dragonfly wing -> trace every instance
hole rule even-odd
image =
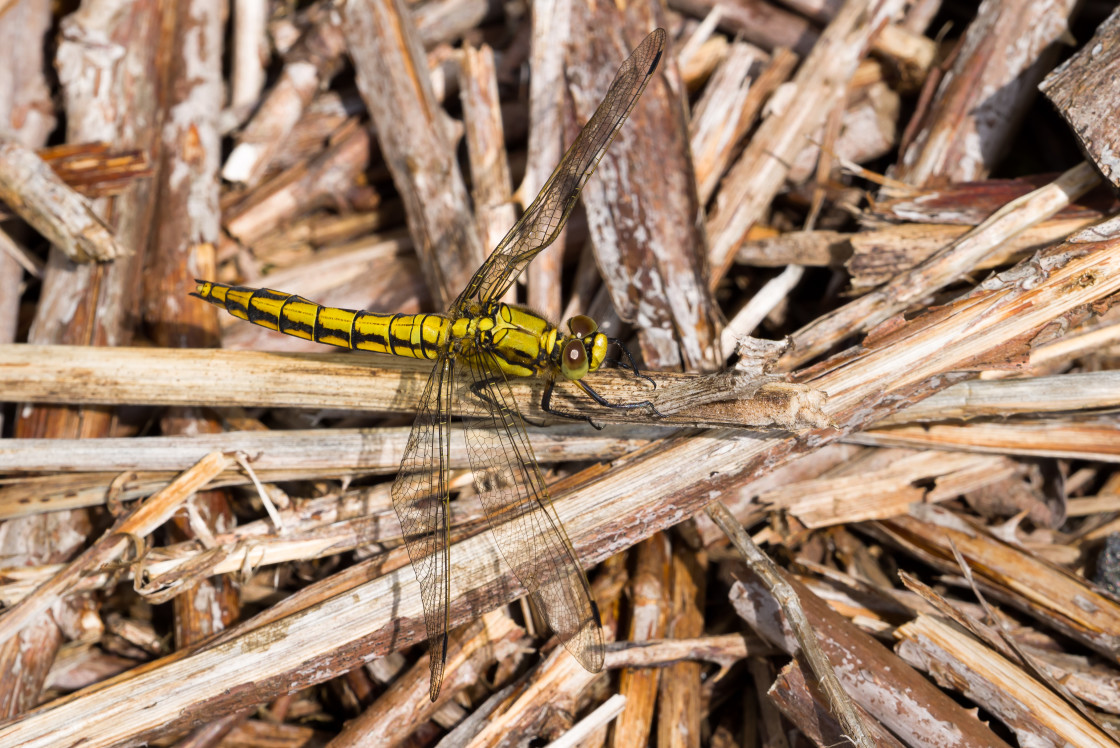
[[[532,259],[554,240],[571,212],[585,183],[594,170],[643,91],[662,55],[666,34],[663,29],[655,29],[634,51],[620,67],[602,103],[582,130],[533,202],[472,278],[451,308],[459,309],[470,299],[490,300],[500,298]]]
[[[430,652],[430,696],[434,702],[440,689],[445,667],[450,596],[449,567],[449,453],[450,421],[455,368],[453,359],[446,352],[438,358],[421,397],[416,418],[407,443],[400,470],[392,488],[393,504],[401,524],[408,554],[420,585]]]
[[[467,451],[477,490],[502,555],[530,595],[532,602],[567,648],[588,671],[598,672],[603,668],[604,652],[600,619],[584,571],[554,509],[526,434],[521,416],[505,376],[487,353],[477,357],[459,359],[460,396],[465,396],[468,388],[487,402],[489,415],[470,419],[463,425]]]

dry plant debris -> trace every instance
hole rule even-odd
[[[1115,199],[1120,12],[1070,0],[770,2],[492,3],[469,0],[181,3],[0,1],[0,51],[9,80],[0,102],[0,673],[0,746],[556,745],[707,745],[1106,746],[1120,741],[1120,472],[1120,319],[1120,203]],[[630,49],[656,26],[668,29],[667,55],[556,245],[537,258],[510,297],[558,320],[583,312],[632,345],[653,383],[610,369],[588,379],[609,401],[651,400],[664,415],[601,409],[565,383],[553,402],[602,426],[560,421],[540,409],[543,381],[512,382],[558,514],[589,575],[609,642],[604,673],[585,672],[532,614],[487,529],[461,444],[451,448],[451,639],[440,699],[429,701],[423,609],[389,493],[429,368],[416,360],[335,353],[228,318],[187,297],[196,277],[281,289],[336,306],[408,313],[443,310],[547,178]]]

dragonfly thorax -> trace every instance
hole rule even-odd
[[[488,353],[507,376],[533,376],[549,369],[560,372],[567,379],[578,379],[588,372],[599,368],[605,358],[608,342],[606,336],[597,331],[595,323],[583,315],[568,321],[571,334],[566,335],[544,317],[526,308],[497,302],[492,302],[472,309],[453,323],[451,336],[459,341],[460,354],[469,357]]]

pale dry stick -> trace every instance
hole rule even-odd
[[[664,668],[659,679],[657,696],[654,741],[663,748],[698,748],[697,736],[701,733],[701,710],[703,669],[699,663],[690,661],[678,661]],[[682,542],[677,542],[666,560],[666,635],[674,638],[697,637],[703,633],[708,560],[705,553],[697,553]]]
[[[853,257],[852,234],[828,230],[793,231],[744,243],[736,254],[736,263],[754,267],[784,267],[791,264],[813,267],[842,267]]]
[[[0,485],[0,519],[104,505],[111,500],[123,502],[143,498],[165,486],[169,480],[210,451],[244,451],[252,456],[256,474],[266,483],[319,479],[349,480],[359,476],[396,474],[409,432],[408,427],[363,430],[335,429],[282,432],[229,432],[198,437],[140,437],[66,440],[0,439],[0,473],[44,473],[35,477]],[[596,430],[569,422],[560,426],[528,429],[527,433],[539,463],[613,460],[665,436],[666,428],[656,425]],[[213,480],[212,488],[244,485],[248,480],[244,472],[231,469]],[[464,450],[456,445],[451,451],[451,469],[469,469]]]
[[[852,743],[863,748],[870,748],[875,745],[868,727],[841,685],[831,664],[819,645],[795,591],[788,584],[772,561],[757,547],[743,528],[722,503],[715,501],[706,507],[706,514],[722,528],[750,568],[766,586],[780,606],[805,658],[818,681],[834,713],[843,725]]]
[[[829,710],[827,704],[822,704],[817,691],[810,688],[803,669],[797,659],[791,659],[774,678],[768,672],[758,688],[766,691],[767,703],[771,703],[778,709],[788,722],[796,725],[811,744],[831,748],[841,748],[849,744],[841,726]],[[878,723],[869,721],[868,726],[873,730],[878,748],[905,748],[904,744]]]
[[[955,182],[983,180],[1013,142],[1029,103],[1037,97],[1037,83],[1052,66],[1064,37],[1068,37],[1070,17],[1079,4],[1073,0],[1006,0],[978,4],[978,12],[961,38],[950,67],[939,82],[935,98],[923,115],[914,117],[911,126],[917,132],[905,135],[903,149],[894,176],[913,185],[926,185],[937,179]]]
[[[477,733],[481,731],[494,712],[503,707],[513,698],[528,679],[528,672],[516,680],[492,693],[487,699],[480,704],[452,729],[436,744],[436,748],[465,748]]]
[[[718,665],[723,672],[749,655],[764,655],[774,653],[771,648],[756,640],[748,640],[740,633],[692,638],[650,640],[631,643],[623,642],[608,645],[605,668],[609,669],[632,668],[653,668],[685,660],[710,662]]]
[[[18,328],[20,300],[23,277],[19,262],[10,253],[15,250],[18,254],[18,245],[0,228],[0,343],[9,343],[16,339]],[[3,426],[3,417],[0,415],[0,430]],[[38,273],[28,273],[34,277],[38,277]]]
[[[727,354],[736,350],[738,339],[750,335],[754,330],[776,306],[789,297],[790,293],[804,275],[804,268],[799,265],[788,265],[779,275],[767,282],[727,324],[721,334],[721,349]]]
[[[804,526],[811,529],[883,518],[907,513],[910,504],[942,502],[955,498],[964,490],[980,488],[1006,476],[1004,457],[927,450],[911,454],[895,455],[890,464],[877,468],[870,466],[855,473],[827,476],[784,486],[758,494],[759,507],[771,511],[780,511],[795,518]],[[936,488],[925,487],[936,480]]]
[[[777,89],[787,82],[800,58],[787,48],[778,48],[745,93],[741,111],[726,116],[735,125],[726,136],[720,135],[724,146],[707,158],[703,156],[711,150],[702,143],[704,124],[700,122],[701,112],[696,109],[690,122],[691,140],[690,144],[696,155],[695,172],[701,202],[707,205],[716,189],[720,179],[728,169],[732,158],[743,139],[755,124],[766,103]],[[724,105],[715,97],[722,92],[725,98],[735,98],[728,90],[726,78],[713,75],[713,79],[708,82],[702,95],[701,102],[710,96],[715,106],[706,108],[714,114]],[[728,57],[736,54],[734,45]]]
[[[595,257],[616,314],[624,320],[642,320],[637,327],[639,346],[647,367],[657,370],[717,371],[724,363],[718,348],[721,315],[707,285],[706,244],[702,226],[695,218],[702,213],[690,158],[684,85],[673,54],[666,55],[641,98],[636,102],[627,125],[605,153],[593,179],[588,180],[582,197]],[[567,85],[578,119],[590,117],[606,92],[610,69],[619,55],[619,42],[598,30],[624,24],[624,16],[614,3],[577,4],[572,24],[593,43],[575,44],[568,63],[597,73],[570,77]],[[625,25],[633,27],[657,22],[652,17],[640,24],[627,17]],[[642,6],[646,14],[655,4]]]
[[[37,279],[41,279],[45,265],[44,261],[30,252],[11,237],[7,232],[0,230],[0,256],[7,256],[12,261],[20,266],[30,276]],[[20,294],[14,289],[10,297],[6,296],[5,305],[10,302],[18,308]],[[10,317],[5,317],[14,323],[19,316],[13,310]]]
[[[267,235],[296,214],[310,206],[333,200],[363,174],[369,160],[370,136],[365,127],[359,124],[357,118],[350,118],[335,131],[328,146],[309,161],[297,163],[235,205],[223,211],[223,224],[229,234],[243,245],[251,245]]]
[[[875,40],[873,48],[879,58],[887,58],[898,68],[897,74],[900,80],[897,85],[905,93],[913,92],[925,81],[937,57],[939,46],[938,42],[926,35],[908,29],[902,25],[890,24],[883,29]]]
[[[547,748],[577,748],[590,738],[596,731],[604,728],[621,713],[626,703],[626,697],[616,693],[611,696],[591,713],[577,723],[560,738],[548,744]]]
[[[690,92],[698,88],[705,85],[718,66],[727,55],[729,44],[726,37],[717,34],[708,38],[701,43],[694,53],[687,58],[683,58],[678,55],[677,62],[682,80]]]
[[[752,117],[753,113],[746,109],[745,104],[752,88],[751,70],[761,65],[763,52],[745,43],[738,41],[732,44],[727,54],[710,78],[698,102],[692,111],[689,123],[690,148],[693,160],[698,193],[702,202],[706,204],[724,171],[734,149],[738,145],[739,121],[743,116]]]
[[[1009,655],[1013,652],[1018,661],[1018,665],[1025,668],[1031,676],[1035,677],[1064,699],[1067,705],[1104,734],[1108,734],[1108,730],[1085,703],[1064,684],[1058,681],[1037,658],[1032,656],[1015,638],[1006,619],[993,608],[980,588],[973,575],[971,566],[963,556],[955,543],[949,542],[954,558],[973,594],[984,610],[992,626],[991,632],[999,639],[998,643],[992,642],[997,650],[1009,650],[1002,653]]]
[[[1075,358],[1107,349],[1120,343],[1120,323],[1110,323],[1094,327],[1062,337],[1032,350],[1030,358],[1030,367],[1044,369],[1070,361]],[[998,378],[1004,376],[1012,376],[1014,372],[991,371],[984,374],[992,378]]]
[[[575,700],[598,676],[587,671],[561,647],[557,647],[534,671],[523,691],[507,705],[505,710],[492,716],[489,722],[473,737],[468,745],[472,748],[495,748],[505,744],[505,739],[511,734],[523,733],[550,709],[555,709],[561,704],[568,704],[574,714]]]
[[[931,421],[964,420],[987,417],[1007,418],[1013,415],[1086,412],[1120,407],[1120,371],[1081,372],[1039,377],[1012,379],[972,380],[958,383],[873,424],[872,428]]]
[[[1007,744],[976,718],[974,712],[967,712],[927,678],[891,651],[889,647],[858,627],[793,578],[789,582],[802,596],[802,602],[826,650],[839,671],[848,692],[882,727],[897,735],[906,746],[980,748],[1008,748]],[[752,575],[733,585],[729,596],[738,614],[770,642],[790,656],[796,654],[798,646],[774,600],[757,577]]]
[[[233,455],[236,462],[249,478],[255,487],[260,500],[275,528],[278,532],[283,533],[285,529],[283,522],[275,505],[267,490],[255,471],[249,463],[248,455],[240,450]]]
[[[496,247],[516,220],[517,215],[512,200],[512,185],[505,142],[494,53],[486,44],[479,48],[466,45],[460,57],[460,95],[470,171],[472,200],[483,244],[487,247]]]
[[[826,251],[830,246],[846,250],[850,257],[846,263],[852,290],[861,293],[871,290],[906,272],[971,230],[973,226],[930,223],[901,223],[851,234],[834,234],[835,240],[821,248]],[[1022,231],[998,245],[972,268],[972,273],[1012,264],[1035,252],[1063,241],[1071,235],[1101,220],[1104,216],[1097,214],[1070,218],[1052,218]],[[784,235],[772,241],[780,247]],[[740,252],[739,259],[744,260],[744,252]],[[813,240],[810,235],[805,237],[806,241]]]
[[[265,83],[266,73],[264,67],[268,57],[268,42],[266,38],[266,26],[268,19],[265,2],[234,2],[231,34],[231,57],[229,109],[235,113],[238,125],[257,105]]]
[[[909,515],[887,519],[867,527],[877,537],[898,547],[944,573],[957,574],[960,568],[953,558],[952,545],[956,546],[971,565],[975,579],[984,590],[1054,630],[1092,649],[1111,661],[1117,659],[1117,644],[1120,640],[1120,603],[1095,585],[1067,569],[1024,548],[1013,545],[995,535],[990,528],[962,523],[958,515],[941,506],[922,505],[914,507]]]
[[[866,430],[846,437],[849,442],[866,446],[920,449],[960,449],[978,453],[1016,455],[1026,457],[1120,462],[1120,443],[1116,438],[1116,423],[1113,417],[1104,416],[1095,418],[1062,418],[1054,417],[1029,421],[1014,421],[1005,423],[978,421],[966,424],[943,423],[893,426]]]
[[[0,199],[54,245],[63,251],[73,262],[108,261],[131,253],[118,242],[112,230],[99,218],[90,201],[65,183],[34,151],[10,140],[0,141]]]
[[[1053,182],[1009,203],[971,231],[907,272],[894,278],[883,286],[810,323],[792,336],[793,345],[781,362],[781,367],[790,370],[827,350],[842,339],[858,331],[865,331],[901,312],[913,303],[971,272],[978,263],[997,246],[1029,227],[1049,218],[1100,183],[1100,176],[1090,164],[1083,162],[1060,176]]]
[[[169,519],[179,506],[230,465],[232,461],[220,453],[211,453],[165,489],[144,502],[50,580],[0,617],[0,642],[5,642],[17,633],[36,616],[40,615],[78,583],[83,574],[90,572],[119,557],[134,538],[144,538]]]
[[[1097,28],[1092,39],[1088,40],[1070,59],[1048,74],[1038,87],[1040,92],[1049,99],[1059,114],[1065,120],[1081,149],[1115,188],[1120,182],[1115,156],[1120,135],[1115,126],[1114,105],[1120,86],[1117,74],[1120,57],[1113,43],[1120,28],[1120,14],[1114,10]]]
[[[218,175],[222,150],[219,120],[225,98],[223,43],[226,27],[225,9],[207,0],[186,0],[176,4],[175,26],[158,58],[167,70],[160,99],[161,138],[160,167],[154,172],[149,199],[160,206],[153,213],[152,233],[144,259],[141,307],[149,338],[156,346],[185,348],[221,345],[216,311],[182,303],[198,274],[209,274],[215,266],[215,248],[221,237],[220,181]],[[230,579],[210,578],[188,588],[181,588],[173,610],[175,646],[179,648],[205,640],[240,616],[240,593]],[[177,515],[175,531],[208,547],[214,544],[213,534],[237,520],[229,493],[223,491],[206,491],[186,504],[186,523]],[[217,432],[223,429],[212,414],[181,412],[164,413],[159,426],[164,434]],[[236,718],[228,717],[224,725],[208,724],[205,729],[223,732],[233,726]],[[188,748],[197,735],[185,740]]]
[[[688,67],[692,60],[696,56],[700,49],[714,33],[722,15],[722,6],[717,5],[710,10],[684,43],[679,46],[677,53],[677,64],[682,68]]]
[[[165,77],[152,72],[171,61],[166,53],[174,47],[164,38],[175,24],[164,23],[177,9],[170,5],[133,4],[123,13],[70,13],[62,23],[53,61],[62,88],[54,101],[65,102],[67,139],[72,142],[104,141],[152,155],[160,150]],[[75,263],[52,246],[27,340],[36,343],[72,343],[88,346],[126,345],[135,332],[137,280],[143,275],[139,253],[117,258],[112,264]],[[56,619],[64,626],[77,609],[59,605],[52,616],[39,616],[5,647],[0,647],[0,673],[20,673],[21,677],[0,679],[0,702],[20,710],[41,700],[46,675],[62,641]],[[32,564],[76,556],[85,545],[90,528],[87,514],[79,511],[7,522],[0,540],[0,554],[16,556],[20,563]],[[54,437],[96,436],[110,432],[112,409],[41,408],[20,406],[14,432],[17,436]],[[113,228],[118,243],[127,248],[146,246],[152,239],[152,190],[142,184],[108,201],[98,201],[105,224]],[[22,23],[23,37],[38,26],[33,18],[10,14],[4,19]],[[21,67],[36,58],[10,35],[4,39],[22,48]],[[44,6],[20,3],[30,13],[41,13]],[[115,51],[104,55],[107,43]],[[128,39],[126,45],[108,40]],[[40,115],[28,113],[34,123]]]
[[[263,482],[278,482],[295,471],[305,475],[316,470],[331,474],[343,472],[391,475],[398,470],[410,429],[406,427],[366,429],[319,429],[280,431],[236,431],[192,436],[126,437],[91,439],[0,439],[0,473],[73,473],[139,471],[182,471],[212,451],[247,453]],[[566,426],[526,430],[538,461],[545,463],[615,458],[643,446],[664,433],[663,429],[636,427],[596,431],[571,423]],[[469,469],[464,445],[452,444],[449,455],[451,469]],[[234,471],[221,477],[227,479],[240,474]],[[5,515],[0,502],[0,519]]]
[[[292,561],[306,561],[349,552],[356,549],[375,550],[382,541],[399,542],[402,536],[399,524],[390,507],[366,516],[345,518],[319,524],[309,521],[294,529],[290,521],[288,535],[265,534],[271,521],[259,521],[214,538],[215,545],[200,549],[190,542],[153,549],[145,557],[142,570],[151,587],[164,587],[171,584],[181,585],[221,574],[232,574]],[[5,583],[0,584],[0,603],[6,606],[14,605],[65,569],[64,564],[2,569]],[[132,571],[124,570],[119,576],[86,572],[68,593],[103,589],[119,580],[133,578]],[[481,519],[467,512],[452,515],[456,523]]]
[[[962,629],[937,617],[922,614],[896,630],[897,652],[908,662],[927,671],[939,682],[962,693],[965,697],[982,703],[992,696],[990,709],[1016,733],[1021,745],[1035,744],[1044,745],[1074,745],[1087,748],[1116,748],[1116,740],[1092,724],[1012,662],[972,637]]]
[[[1097,514],[1115,514],[1120,513],[1120,493],[1101,493],[1096,495],[1068,500],[1066,517],[1082,517]]]
[[[800,55],[806,53],[818,43],[817,30],[809,19],[776,5],[757,3],[725,3],[718,0],[673,0],[667,4],[671,9],[692,17],[703,17],[719,5],[722,11],[719,25],[724,31],[765,49],[782,47],[795,49]]]
[[[669,541],[665,534],[659,533],[639,543],[631,554],[633,561],[631,574],[628,583],[631,602],[631,612],[626,641],[641,647],[647,640],[663,638],[666,634],[669,585],[668,570]],[[611,733],[611,748],[647,744],[654,718],[661,671],[656,668],[633,668],[627,667],[619,674],[618,691],[628,700]]]
[[[0,399],[12,402],[240,406],[339,408],[413,414],[431,368],[431,362],[377,355],[356,357],[349,354],[272,354],[249,351],[146,349],[0,345]],[[728,371],[709,375],[649,372],[654,385],[626,370],[606,369],[589,374],[585,381],[610,402],[652,402],[665,417],[654,417],[648,409],[604,409],[571,382],[556,382],[552,406],[566,413],[591,417],[598,423],[629,423],[666,426],[703,426],[724,425],[787,428],[828,424],[820,408],[823,397],[811,387]],[[541,377],[520,377],[509,382],[521,412],[535,422],[550,420],[570,423],[570,419],[557,419],[542,411],[541,402],[547,382]],[[484,408],[472,398],[463,398],[463,416],[485,414]]]
[[[446,47],[467,36],[475,35],[486,18],[493,15],[495,8],[486,0],[436,0],[412,7],[413,19],[425,49],[433,50]]]
[[[559,0],[555,2],[537,3],[531,18],[531,33],[529,97],[529,120],[532,124],[528,136],[528,151],[523,178],[514,195],[515,202],[527,208],[546,183],[567,148],[564,132],[564,118],[571,111],[565,90],[566,50],[574,45],[572,27],[572,0]],[[561,292],[562,252],[546,251],[536,257],[523,274],[529,307],[551,318],[562,306]],[[558,246],[565,246],[567,235],[566,227],[562,225],[555,241]]]
[[[269,274],[267,284],[273,288],[286,290],[314,300],[329,299],[333,305],[345,308],[364,309],[376,298],[378,308],[398,310],[403,313],[411,313],[430,306],[427,289],[409,239],[395,230],[386,234],[376,234],[338,247],[336,251],[318,253],[311,259]],[[228,349],[323,353],[326,349],[323,344],[279,333],[257,325],[247,324],[232,315],[221,315],[223,347]],[[259,276],[247,282],[253,284],[260,280]]]

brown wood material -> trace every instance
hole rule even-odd
[[[66,185],[45,162],[32,151],[12,141],[0,142],[0,200],[47,238],[74,262],[108,261],[125,255],[130,251],[118,241],[111,230],[96,214],[87,200]]]
[[[683,748],[700,745],[701,699],[701,670],[697,662],[680,662],[667,667],[661,679],[658,697],[660,706],[657,719],[657,745]],[[702,611],[705,603],[707,562],[703,555],[689,552],[678,541],[669,556],[667,633],[674,638],[692,638],[702,634],[704,619]]]
[[[775,701],[785,717],[809,735],[811,739],[822,745],[831,745],[848,740],[848,734],[824,704],[815,685],[810,686],[797,660],[793,660],[782,671],[767,694]],[[892,748],[901,748],[902,744],[879,723],[865,713],[865,721],[874,737],[874,745]]]
[[[0,396],[44,403],[150,403],[168,405],[248,406],[253,404],[286,407],[343,408],[394,413],[414,413],[432,364],[405,358],[335,354],[273,354],[197,349],[186,351],[117,348],[107,352],[70,347],[11,346],[0,346]],[[822,392],[808,385],[785,382],[775,377],[729,372],[708,375],[652,373],[649,381],[625,370],[603,369],[583,379],[611,403],[651,402],[663,415],[657,418],[648,408],[605,409],[588,399],[575,383],[557,381],[552,404],[564,413],[587,415],[599,422],[695,426],[730,424],[780,428],[828,424]],[[521,411],[530,418],[566,423],[572,420],[551,415],[541,408],[546,381],[541,377],[515,379],[510,383]],[[479,413],[482,406],[468,399],[462,403],[463,414]]]
[[[528,92],[528,114],[531,125],[528,135],[528,151],[523,178],[517,190],[517,201],[526,209],[545,184],[571,142],[578,133],[572,120],[570,96],[564,93],[565,53],[571,42],[570,6],[563,3],[542,4],[532,15],[530,30],[530,67],[533,72]],[[562,269],[562,254],[555,249],[538,256],[524,274],[527,287],[526,300],[529,305],[547,315],[556,315],[562,307],[560,284]],[[557,237],[556,244],[562,247],[567,241],[569,231],[565,227]]]
[[[1005,133],[1020,121],[1039,81],[1051,64],[1077,3],[1068,0],[984,2],[953,55],[953,63],[940,79],[932,78],[926,84],[937,88],[926,116],[911,123],[913,133],[893,177],[917,186],[985,178],[1006,150],[1009,141]]]
[[[843,6],[802,64],[783,100],[783,105],[762,124],[743,154],[728,173],[715,198],[715,208],[707,226],[711,247],[712,284],[717,283],[727,271],[748,230],[760,219],[765,208],[784,184],[791,163],[804,147],[805,139],[819,128],[832,108],[842,103],[849,77],[854,73],[868,42],[883,25],[901,10],[899,3],[850,0]]]
[[[153,245],[148,255],[141,308],[156,343],[167,348],[220,345],[215,310],[193,308],[184,313],[178,301],[194,287],[194,276],[215,272],[214,253],[220,226],[218,169],[221,147],[218,119],[223,98],[222,67],[223,7],[212,0],[193,0],[178,4],[167,69],[169,76],[162,137],[163,147],[157,188],[162,209],[155,218]],[[240,598],[232,577],[216,576],[199,580],[173,599],[175,645],[181,648],[207,639],[239,617]],[[168,534],[173,541],[208,537],[237,523],[228,493],[221,491],[199,491],[168,523]],[[221,425],[190,410],[167,410],[160,426],[164,434],[219,432]],[[196,744],[204,745],[215,736],[228,731],[243,715],[234,714],[207,726],[206,730],[193,736]]]
[[[782,365],[792,368],[827,350],[829,346],[856,329],[866,330],[903,311],[910,302],[939,289],[966,272],[996,244],[1026,228],[1048,218],[1096,185],[1099,178],[1092,168],[1083,163],[1068,171],[1052,183],[1010,203],[979,226],[908,272],[894,277],[884,286],[815,321],[794,335],[792,349],[785,357]]]
[[[495,248],[516,220],[512,200],[512,185],[507,156],[493,50],[484,46],[478,49],[467,47],[462,53],[460,97],[463,105],[464,129],[470,168],[472,202],[477,216],[482,243],[487,250]],[[541,310],[547,313],[554,310],[546,309]]]
[[[806,19],[762,0],[738,0],[728,3],[717,3],[712,0],[675,0],[669,5],[676,10],[700,17],[707,15],[718,6],[720,14],[720,26],[735,36],[741,36],[746,40],[764,49],[789,48],[801,55],[812,49],[818,38],[815,27]]]
[[[0,66],[7,70],[10,83],[0,90],[0,127],[12,141],[32,148],[42,146],[55,125],[56,117],[46,76],[45,43],[52,21],[50,3],[43,0],[21,0],[8,4],[0,18]],[[24,253],[15,239],[5,231],[0,239],[0,342],[7,343],[16,339],[22,275],[29,263],[18,258]]]
[[[467,191],[428,78],[426,62],[413,21],[403,3],[392,0],[350,0],[342,5],[343,25],[349,53],[355,65],[358,85],[372,117],[382,153],[403,200],[412,238],[432,294],[439,308],[446,308],[486,256],[478,232],[468,210]]]
[[[689,135],[682,106],[684,88],[669,45],[662,62],[620,134],[601,161],[595,178],[584,189],[584,202],[598,267],[614,269],[602,274],[615,311],[625,321],[638,323],[638,339],[643,359],[654,369],[714,371],[723,361],[719,348],[720,321],[707,285],[704,236],[693,218],[700,210],[689,150]],[[572,75],[569,85],[577,117],[583,122],[591,116],[613,78],[611,60],[619,60],[644,37],[646,28],[664,25],[657,3],[639,1],[622,12],[610,5],[581,6],[587,9],[572,20],[574,32],[592,43],[579,45],[581,76]],[[639,200],[621,198],[632,180],[647,185]]]
[[[57,49],[56,66],[65,85],[68,137],[73,142],[108,141],[120,147],[144,149],[151,164],[159,150],[159,80],[153,72],[159,65],[163,16],[167,10],[157,3],[141,2],[125,10],[83,13],[71,17]],[[57,247],[52,248],[28,340],[37,343],[67,343],[87,346],[124,345],[131,339],[130,317],[134,312],[143,251],[148,241],[152,209],[150,184],[140,181],[111,202],[98,205],[99,220],[112,227],[116,242],[131,251],[111,265],[76,264]],[[63,636],[59,628],[75,610],[63,605],[54,619],[41,617],[0,648],[0,668],[22,676],[0,682],[0,712],[12,717],[40,701],[42,684]],[[91,527],[86,513],[80,510],[18,519],[6,523],[0,549],[14,566],[66,561],[80,549]],[[107,435],[110,428],[110,410],[103,408],[22,407],[13,428],[17,437],[51,438]],[[97,54],[108,44],[123,50],[119,56]]]
[[[699,196],[702,203],[707,203],[728,166],[735,151],[758,115],[764,96],[760,96],[756,88],[769,84],[767,94],[772,92],[780,77],[787,77],[796,58],[787,52],[778,51],[770,64],[765,66],[762,51],[744,42],[736,42],[731,45],[720,65],[712,75],[704,89],[704,93],[693,109],[690,122],[690,147],[697,178]],[[748,106],[748,100],[755,105]]]
[[[638,544],[634,550],[634,570],[631,576],[631,616],[627,641],[639,644],[665,637],[668,614],[670,548],[668,536],[657,534]],[[647,744],[654,725],[661,669],[647,668],[624,668],[620,674],[619,693],[626,697],[626,705],[612,729],[611,745],[617,747]]]
[[[1120,18],[1120,11],[1114,11],[1098,28],[1092,38],[1069,60],[1043,80],[1039,87],[1072,129],[1082,150],[1106,179],[1115,186],[1120,184],[1120,172],[1112,154],[1117,150],[1116,135],[1108,120],[1108,114],[1117,95],[1117,74],[1120,63],[1116,41]]]
[[[961,299],[949,311],[914,320],[862,352],[818,369],[814,379],[830,392],[829,407],[841,432],[815,431],[813,438],[827,440],[900,406],[899,397],[915,398],[948,382],[943,373],[1002,349],[1002,341],[1028,334],[1085,303],[1120,290],[1120,254],[1113,239],[1068,244],[1022,271],[1034,277],[1024,285],[1021,273],[1008,275],[1002,285],[990,284],[974,298]],[[199,686],[167,698],[177,703],[185,720],[198,708],[212,714],[233,708],[242,698],[231,699],[228,679],[200,677],[216,667],[246,676],[244,657],[253,657],[252,699],[265,700],[278,689],[324,677],[308,663],[321,662],[348,669],[368,653],[411,641],[420,629],[420,606],[415,587],[392,574],[357,588],[344,600],[328,600],[313,609],[283,619],[284,637],[262,637],[262,632],[233,631],[211,649],[191,657],[173,659],[158,670],[148,670],[112,688],[103,688],[78,702],[63,703],[19,721],[21,736],[47,735],[57,741],[59,725],[77,724],[65,716],[69,709],[91,709],[101,728],[117,735],[153,734],[171,727],[161,717],[157,724],[134,712],[126,722],[115,705],[128,706],[117,688],[137,694],[169,679]],[[590,559],[604,558],[651,532],[704,505],[713,490],[726,489],[750,477],[762,463],[779,464],[805,449],[802,436],[761,439],[728,431],[716,437],[736,448],[713,451],[711,437],[671,439],[615,465],[612,471],[594,470],[594,490],[556,491],[555,503],[577,548]],[[468,608],[513,592],[498,593],[483,534],[455,546],[452,559],[478,558],[481,577],[472,582],[466,565],[452,581],[456,590],[476,590],[467,597],[454,596],[453,621],[470,617]],[[640,507],[645,517],[642,527],[605,544],[593,528],[597,522],[615,523]],[[883,390],[883,375],[870,380],[860,369],[870,367],[882,372],[889,361],[899,367],[890,377],[891,389]],[[667,452],[674,456],[671,473],[650,471],[651,459]],[[384,606],[384,626],[371,633],[371,615],[376,606]],[[207,692],[207,683],[222,683],[221,689]],[[879,406],[869,408],[869,398],[878,398]],[[400,615],[413,623],[404,629]],[[325,632],[320,620],[330,620]],[[269,651],[261,658],[261,645]]]
[[[1068,1],[761,0],[524,4],[477,0],[237,1],[227,10],[212,0],[57,3],[0,0],[0,129],[43,178],[19,183],[11,200],[43,205],[45,179],[84,199],[93,235],[59,223],[54,237],[0,207],[0,636],[0,745],[266,744],[627,745],[657,742],[719,746],[818,744],[997,745],[1003,740],[1102,745],[1120,712],[1115,593],[1120,574],[1120,480],[1116,418],[1120,340],[1120,204],[1104,181],[1113,137],[1111,7]],[[564,236],[506,294],[558,323],[586,313],[638,355],[589,374],[582,382],[629,411],[601,407],[570,381],[556,382],[554,407],[592,422],[542,413],[543,376],[509,383],[556,511],[589,578],[607,639],[604,673],[583,672],[532,611],[494,540],[458,426],[478,413],[477,396],[459,391],[447,457],[451,652],[440,702],[430,702],[423,608],[391,493],[430,363],[330,349],[238,320],[186,295],[196,278],[296,293],[330,306],[394,313],[441,312],[547,179],[627,52],[656,25],[666,29],[665,51],[650,85],[578,201]],[[76,247],[104,231],[128,254],[112,262],[74,263],[48,241]],[[185,494],[176,476],[213,451],[224,454],[203,493]],[[123,539],[105,532],[156,505],[167,510]],[[1047,74],[1057,118],[1032,84]],[[796,641],[779,630],[781,608],[801,629]],[[1052,72],[1060,45],[1070,45],[1071,64]],[[742,559],[771,579],[753,586]],[[252,618],[235,621],[234,589]],[[727,506],[718,526],[703,509]]]
[[[280,77],[274,84],[237,140],[222,169],[222,178],[252,186],[261,179],[313,97],[340,69],[345,45],[338,12],[321,5],[313,9],[309,25],[296,44],[288,51]]]
[[[799,597],[820,645],[835,668],[842,685],[855,702],[892,732],[902,736],[907,745],[1006,746],[1004,742],[973,716],[966,713],[890,650],[834,612],[795,580],[782,573]],[[765,586],[752,575],[737,582],[732,592],[732,599],[738,612],[771,643],[784,648],[792,654],[797,644],[777,606],[765,591]]]
[[[1115,745],[1115,738],[1084,717],[1023,670],[943,620],[920,616],[899,630],[900,654],[915,665],[931,672],[940,683],[951,682],[977,702],[986,705],[1014,730],[1021,741],[1045,740],[1054,744],[1103,747]]]

